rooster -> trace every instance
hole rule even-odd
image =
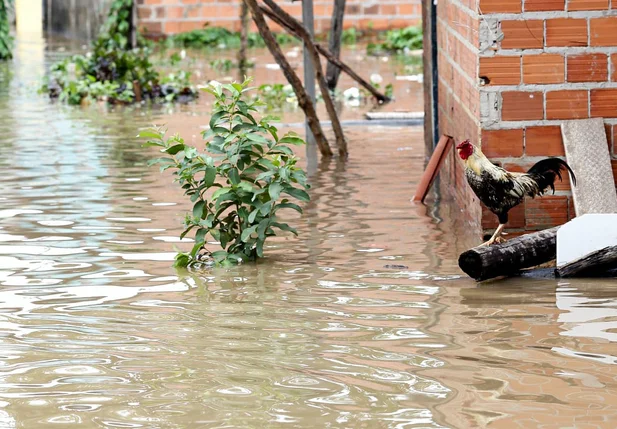
[[[572,170],[565,161],[554,157],[543,159],[531,167],[527,173],[509,172],[489,161],[479,148],[471,144],[468,139],[459,144],[456,148],[465,165],[465,172],[468,183],[483,204],[492,212],[498,216],[499,225],[492,237],[484,245],[490,245],[501,240],[501,234],[508,220],[508,214],[509,210],[521,203],[526,196],[534,197],[543,194],[549,188],[555,191],[554,184],[556,178],[562,179],[561,170],[567,170],[572,178],[572,183],[576,186],[576,178]]]

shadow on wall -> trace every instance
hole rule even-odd
[[[73,39],[77,39],[88,43],[95,39],[103,23],[105,22],[112,0],[43,0],[44,26],[45,32]]]

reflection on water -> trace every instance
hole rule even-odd
[[[188,248],[191,240],[178,240],[183,214],[189,207],[169,177],[145,166],[153,153],[140,148],[135,129],[155,122],[197,140],[207,103],[171,109],[111,111],[95,106],[85,111],[52,104],[34,94],[31,86],[52,54],[41,55],[40,47],[23,45],[11,67],[0,68],[0,127],[0,325],[0,428],[90,427],[181,428],[195,427],[498,428],[614,427],[617,401],[616,370],[617,296],[612,281],[567,281],[517,279],[478,285],[463,277],[455,264],[458,253],[480,239],[464,227],[456,208],[446,204],[429,210],[439,217],[428,216],[426,208],[408,202],[423,169],[422,129],[374,127],[348,129],[351,157],[348,163],[321,163],[311,178],[313,198],[302,216],[290,214],[300,231],[300,238],[279,237],[268,244],[266,260],[227,270],[217,269],[196,273],[178,272],[170,267],[175,248]]]

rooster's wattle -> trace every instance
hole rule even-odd
[[[555,191],[554,184],[556,178],[562,179],[561,171],[566,170],[571,174],[572,184],[576,185],[576,178],[572,170],[565,161],[554,157],[543,159],[531,167],[527,173],[510,172],[490,162],[478,147],[466,140],[457,146],[458,153],[465,163],[465,172],[468,183],[480,200],[489,210],[497,215],[499,220],[499,225],[492,238],[483,245],[490,245],[499,240],[502,232],[508,220],[508,214],[509,210],[521,203],[526,196],[533,197],[543,194],[549,188]]]

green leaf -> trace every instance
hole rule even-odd
[[[258,225],[255,225],[242,231],[241,237],[241,241],[243,242],[247,242],[251,235],[256,232],[257,226]]]
[[[250,140],[258,143],[262,143],[266,144],[270,142],[266,139],[266,138],[259,134],[253,133],[249,133],[245,136]]]
[[[205,238],[208,231],[208,229],[202,228],[200,228],[197,232],[195,236],[195,242],[199,243],[203,243],[205,242]]]
[[[239,174],[237,168],[231,168],[228,173],[229,179],[232,185],[238,185],[241,181],[240,175]]]
[[[190,255],[186,253],[178,253],[175,258],[175,261],[173,265],[176,268],[185,268],[189,266],[191,259]]]
[[[292,227],[285,223],[275,223],[277,222],[270,224],[274,227],[276,227],[284,231],[290,232],[297,236],[298,234],[296,229]]]
[[[217,251],[212,253],[211,256],[215,261],[215,262],[220,263],[227,258],[228,254],[229,253],[223,250],[224,251]]]
[[[164,133],[160,133],[154,130],[150,129],[144,129],[146,130],[141,130],[137,136],[138,138],[142,138],[153,139],[162,140]]]
[[[258,226],[257,229],[258,238],[264,241],[266,237],[265,233],[270,224],[270,219],[266,218],[261,221]]]
[[[209,126],[211,130],[214,130],[218,124],[219,120],[229,114],[226,112],[228,111],[222,110],[215,113],[214,113],[209,122]]]
[[[250,224],[254,223],[256,218],[260,211],[259,209],[255,209],[249,214],[248,221]]]
[[[204,209],[205,202],[202,200],[203,201],[198,201],[194,206],[192,211],[193,215],[193,217],[200,219],[202,218]]]
[[[229,188],[223,187],[214,192],[214,193],[211,198],[212,201],[214,201],[218,199],[219,197],[220,196],[232,190]]]
[[[216,172],[217,174],[216,168],[212,166],[207,166],[206,171],[203,181],[206,187],[211,187],[214,183],[216,179]]]
[[[301,207],[296,204],[292,203],[280,203],[275,206],[273,212],[276,213],[279,209],[290,208],[300,213],[304,213]]]
[[[305,202],[306,202],[310,201],[310,197],[308,193],[306,191],[288,186],[286,186],[284,192],[292,196],[293,197]]]
[[[195,226],[196,225],[191,225],[183,231],[180,236],[180,239],[183,239]]]
[[[282,185],[278,182],[274,182],[269,185],[268,190],[270,197],[272,201],[276,201],[279,197],[282,190]]]
[[[302,138],[298,137],[290,136],[284,136],[284,137],[280,139],[278,143],[284,144],[299,145],[303,145],[306,143],[305,142]]]
[[[171,155],[174,155],[185,149],[185,145],[183,144],[178,144],[165,149],[164,153],[165,152]]]
[[[145,148],[148,147],[164,147],[164,143],[163,142],[149,141],[143,144],[140,146]]]
[[[258,257],[263,257],[263,252],[264,242],[265,240],[258,239],[256,245],[256,252]]]

